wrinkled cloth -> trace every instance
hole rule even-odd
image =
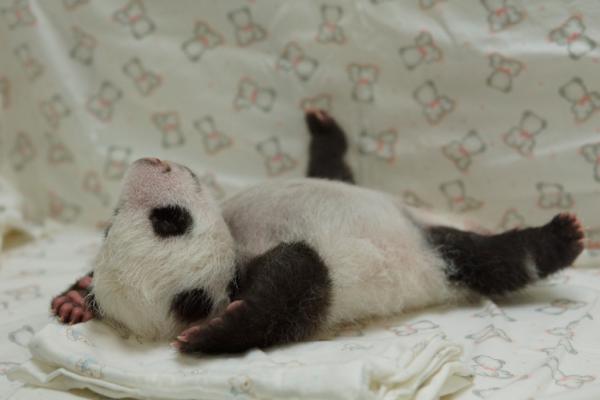
[[[75,326],[50,324],[36,334],[29,345],[33,359],[9,375],[30,383],[59,389],[88,388],[111,397],[129,397],[143,399],[215,399],[238,394],[257,399],[435,399],[470,385],[470,372],[460,360],[461,346],[434,335],[428,338],[414,338],[408,340],[397,336],[391,330],[378,329],[360,336],[340,337],[333,340],[308,342],[266,351],[254,350],[240,357],[189,357],[180,355],[165,343],[154,344],[141,342],[135,338],[125,340],[116,335],[114,331],[100,322],[93,321]]]

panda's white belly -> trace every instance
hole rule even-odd
[[[328,267],[333,286],[332,301],[327,320],[332,324],[375,316],[386,315],[442,302],[456,295],[444,276],[444,263],[426,243],[421,231],[406,215],[402,208],[392,197],[382,193],[337,182],[303,178],[305,179],[266,182],[243,191],[222,204],[223,214],[237,245],[238,256],[243,260],[263,253],[281,242],[304,241],[315,249]]]

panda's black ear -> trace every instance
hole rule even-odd
[[[186,208],[176,205],[169,205],[169,206],[153,208],[149,216],[152,227],[156,235],[163,238],[183,235],[190,231],[193,225],[193,219],[190,213]]]

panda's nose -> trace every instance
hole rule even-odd
[[[144,161],[153,165],[160,165],[162,164],[162,160],[158,159],[160,158],[150,157],[146,157],[148,158],[143,158]]]
[[[169,172],[171,171],[171,167],[168,162],[155,157],[145,157],[147,158],[143,158],[140,160],[151,165],[163,168],[163,172]]]

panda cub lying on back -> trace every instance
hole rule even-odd
[[[139,159],[129,168],[115,213],[91,273],[52,300],[52,309],[65,323],[75,323],[99,317],[114,326],[149,339],[171,339],[183,353],[227,353],[303,340],[340,323],[392,314],[450,301],[474,294],[499,295],[514,291],[570,265],[582,251],[583,230],[576,217],[561,213],[544,226],[510,231],[495,235],[485,235],[431,223],[389,194],[354,186],[351,171],[345,163],[346,136],[335,121],[321,110],[305,115],[311,136],[308,178],[269,181],[248,188],[217,205],[207,190],[188,167],[154,158]]]

